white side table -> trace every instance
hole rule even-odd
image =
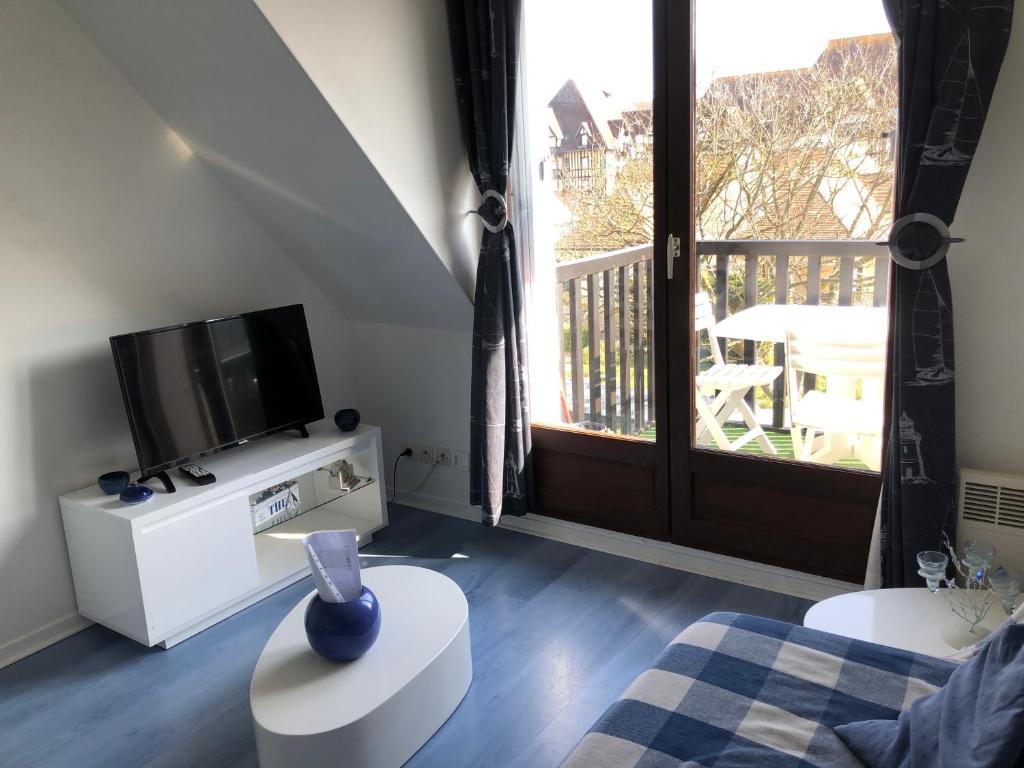
[[[931,593],[924,587],[872,590],[849,593],[830,598],[816,604],[806,613],[803,626],[844,636],[938,657],[945,657],[978,639],[968,633],[966,623],[952,613],[942,593]],[[997,599],[981,625],[991,631],[998,627],[1007,617]]]
[[[312,592],[287,615],[269,639],[255,667],[250,694],[260,768],[295,767],[397,768],[406,762],[452,714],[471,685],[472,673],[467,600],[459,587],[447,577],[427,569],[407,566],[379,566],[362,571],[363,583],[375,593],[381,606],[382,621],[379,637],[367,654],[353,662],[335,663],[323,659],[310,648],[304,630],[304,613]]]

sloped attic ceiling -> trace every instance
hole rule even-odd
[[[471,307],[466,293],[472,269],[452,256],[450,244],[435,234],[432,244],[411,213],[420,205],[453,208],[453,220],[468,208],[437,196],[427,199],[408,186],[409,198],[401,201],[339,115],[337,98],[332,107],[252,0],[60,0],[62,5],[194,153],[204,161],[299,265],[320,284],[347,319],[462,330],[471,325]],[[358,117],[364,128],[373,124],[373,114],[365,111]],[[374,78],[373,71],[352,70],[351,77]],[[378,99],[388,100],[387,88],[380,88]]]

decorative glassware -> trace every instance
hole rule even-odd
[[[983,582],[987,571],[995,555],[995,548],[987,542],[979,539],[969,539],[964,544],[962,562],[969,572],[969,578],[976,582]]]
[[[988,578],[991,589],[999,599],[1005,612],[1009,615],[1014,612],[1020,591],[1021,581],[1021,575],[1017,572],[1005,569],[1001,566],[988,573]]]
[[[924,551],[917,554],[917,560],[920,567],[918,574],[924,578],[930,592],[937,592],[945,577],[949,559],[947,555],[938,551]]]
[[[952,612],[967,623],[971,634],[977,637],[986,635],[988,631],[977,626],[984,620],[993,602],[993,591],[986,583],[987,571],[995,554],[995,548],[983,540],[973,539],[966,541],[962,558],[958,558],[954,549],[947,537],[943,536],[943,543],[949,553],[949,557],[955,571],[954,577],[946,580],[946,587],[943,594]],[[962,587],[957,580],[957,576],[962,582]]]

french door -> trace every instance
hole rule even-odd
[[[544,181],[558,183],[560,200],[572,215],[558,242],[583,250],[553,263],[554,282],[541,283],[543,317],[556,317],[557,340],[541,354],[531,341],[531,377],[540,353],[555,373],[533,398],[543,416],[533,425],[539,510],[542,514],[845,580],[861,580],[879,488],[882,421],[879,350],[884,341],[887,271],[883,253],[867,242],[884,227],[892,176],[886,165],[887,93],[856,90],[867,74],[886,84],[890,38],[870,34],[878,19],[855,19],[845,28],[869,33],[809,43],[808,62],[789,64],[789,81],[767,76],[775,62],[737,61],[741,73],[709,78],[697,65],[701,43],[720,45],[743,30],[722,28],[721,17],[698,27],[697,2],[653,1],[650,22],[651,110],[645,124],[639,99],[613,116],[597,115],[585,94],[563,88],[548,102]],[[650,229],[631,240],[607,239],[609,232],[620,235],[621,191],[636,180],[636,157],[650,157],[650,207],[638,209]],[[798,340],[791,330],[831,328],[827,341],[837,342],[844,367],[812,370],[836,344],[823,345],[821,332]],[[752,125],[779,120],[774,147],[744,145]],[[848,424],[821,424],[802,416],[816,405],[848,419]],[[806,105],[804,123],[765,111],[779,104]],[[774,154],[788,159],[766,168],[754,161]],[[545,245],[534,237],[532,263],[538,265]],[[845,101],[816,100],[818,94],[849,93]],[[820,129],[825,124],[844,126],[845,133]],[[524,56],[537,44],[526,34]]]
[[[896,51],[881,8],[865,2],[855,13],[821,8],[822,18],[806,19],[807,4],[751,4],[749,15],[717,3],[668,3],[666,16],[665,87],[665,201],[664,340],[666,348],[671,540],[694,547],[850,581],[862,580],[879,489],[882,450],[888,270],[884,252],[872,245],[889,227],[893,165],[887,138],[896,125]],[[755,45],[769,39],[789,48],[780,36],[802,25],[826,39],[810,43],[801,61],[786,62],[786,52]],[[753,52],[743,61],[720,48],[726,41],[737,49],[753,43]],[[678,258],[673,262],[672,236],[679,237]]]

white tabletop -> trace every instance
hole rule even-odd
[[[840,635],[943,658],[980,638],[968,635],[966,622],[953,614],[942,593],[931,593],[923,587],[863,591],[850,593],[827,599],[814,605],[805,615],[804,626]],[[982,624],[988,631],[996,628],[1008,617],[996,600]]]
[[[446,648],[468,621],[468,605],[462,590],[446,576],[424,568],[405,566],[379,566],[363,570],[363,583],[375,593],[381,606],[382,623],[378,640],[362,658],[349,663],[335,663],[322,658],[310,648],[304,629],[304,615],[310,595],[293,608],[271,636],[255,667],[250,693],[250,701],[254,718],[261,726],[276,733],[302,736],[332,731],[359,720],[398,693]]]
[[[787,330],[868,341],[883,340],[887,335],[887,308],[850,307],[830,305],[772,304],[762,304],[742,310],[715,324],[715,334],[720,337],[782,343],[786,341]]]

